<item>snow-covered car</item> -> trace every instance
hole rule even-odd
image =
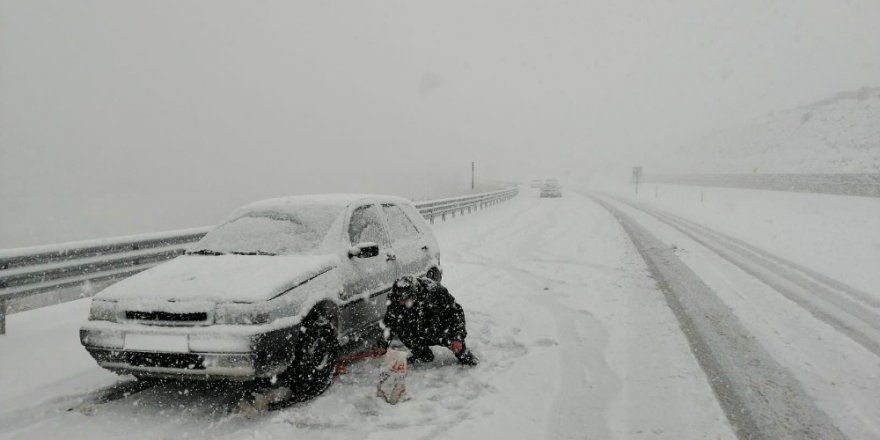
[[[332,195],[283,198],[260,201],[241,208],[197,242],[187,253],[108,287],[93,298],[88,322],[80,330],[81,342],[102,367],[121,374],[132,374],[140,379],[175,378],[249,380],[263,378],[278,379],[299,393],[318,394],[329,385],[337,357],[346,349],[373,340],[381,333],[379,325],[386,309],[386,297],[395,279],[403,275],[421,275],[440,281],[442,273],[437,242],[430,228],[409,200],[386,196]]]

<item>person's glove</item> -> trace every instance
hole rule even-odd
[[[461,341],[457,340],[455,340],[450,344],[448,348],[456,355],[460,353],[463,348],[463,345]]]

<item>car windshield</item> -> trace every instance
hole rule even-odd
[[[268,210],[248,212],[221,225],[207,234],[192,249],[191,254],[215,255],[220,254],[275,255],[308,254],[319,249],[331,225],[344,208],[340,206],[308,205],[297,208],[294,212]]]

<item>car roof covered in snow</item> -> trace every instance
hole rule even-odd
[[[238,209],[237,212],[243,212],[257,210],[271,210],[284,212],[292,209],[296,209],[303,206],[337,206],[341,208],[347,207],[353,203],[366,199],[375,200],[381,203],[391,203],[408,204],[411,202],[405,198],[394,196],[370,194],[323,194],[321,195],[307,195],[275,198],[262,200],[251,203]]]
[[[411,204],[409,200],[397,196],[365,194],[325,194],[323,195],[307,195],[275,198],[257,201],[239,208],[232,213],[216,228],[205,237],[200,243],[210,238],[215,231],[243,217],[254,217],[255,212],[260,214],[256,217],[273,217],[265,213],[276,213],[297,218],[296,223],[310,225],[312,229],[322,231],[321,235],[325,237],[324,242],[318,249],[325,251],[331,247],[335,242],[333,230],[340,230],[343,220],[343,214],[348,206],[363,201],[368,201],[374,203],[392,203],[406,206]]]

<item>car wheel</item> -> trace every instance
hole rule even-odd
[[[426,275],[427,277],[428,278],[432,280],[439,284],[441,281],[442,275],[440,271],[435,268],[430,268]]]
[[[293,350],[294,357],[290,366],[279,379],[292,390],[293,399],[300,401],[306,400],[316,397],[322,393],[330,386],[333,376],[339,351],[336,326],[333,317],[321,310],[313,310],[303,321],[300,326],[300,333]]]

